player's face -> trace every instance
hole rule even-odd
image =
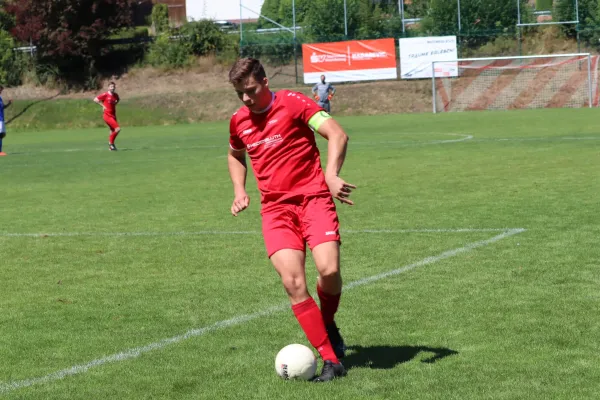
[[[240,100],[252,111],[256,112],[261,111],[268,107],[272,99],[271,93],[268,87],[268,79],[266,78],[259,82],[257,82],[253,76],[251,76],[245,80],[233,86]]]
[[[116,86],[111,84],[108,88],[109,92],[114,93],[116,89]]]
[[[321,77],[321,82],[324,83],[325,83],[325,79],[326,79],[325,75],[321,75],[320,79]]]

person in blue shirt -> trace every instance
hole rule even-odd
[[[0,156],[4,156],[8,155],[4,152],[2,150],[3,139],[6,137],[6,132],[5,123],[4,110],[7,108],[12,104],[12,100],[8,100],[8,101],[5,105],[1,96],[0,98]],[[1,95],[4,89],[4,87],[0,85],[0,95]]]
[[[334,95],[336,90],[334,86],[326,82],[326,78],[325,75],[321,75],[320,79],[321,79],[320,83],[315,84],[312,90],[313,95],[318,105],[324,109],[327,113],[331,113],[331,102],[330,102]]]

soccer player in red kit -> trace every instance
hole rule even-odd
[[[117,151],[115,144],[115,140],[121,130],[116,117],[116,106],[120,100],[119,95],[115,92],[116,86],[114,82],[109,82],[108,91],[98,96],[93,101],[102,106],[104,111],[103,118],[105,122],[110,128],[109,145],[109,150],[113,151]]]
[[[229,74],[229,79],[244,105],[232,116],[230,124],[230,149],[228,155],[228,166],[234,190],[234,200],[230,211],[235,216],[248,207],[250,200],[245,189],[247,171],[246,152],[250,157],[261,195],[261,209],[263,233],[268,256],[280,276],[291,303],[293,312],[311,344],[318,350],[324,362],[322,373],[313,380],[321,383],[347,374],[339,359],[344,356],[345,346],[334,319],[340,300],[342,285],[340,270],[340,240],[339,225],[334,198],[349,205],[354,203],[348,198],[355,187],[338,177],[345,158],[348,138],[340,125],[312,100],[300,93],[284,90],[272,93],[263,67],[257,59],[246,58],[236,61]],[[318,273],[317,293],[320,301],[320,309],[307,290],[305,271],[305,244],[311,249]],[[328,159],[325,174],[322,169],[314,132],[318,133],[328,140]]]

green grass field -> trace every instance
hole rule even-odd
[[[209,100],[220,97],[209,91],[204,93],[175,93],[163,95],[154,95],[141,97],[127,98],[119,106],[118,116],[120,121],[126,121],[129,126],[142,126],[150,124],[163,125],[185,124],[197,121],[203,121],[215,115],[222,116],[225,109],[230,116],[230,105]],[[105,127],[102,117],[102,109],[90,100],[95,96],[90,94],[90,98],[76,99],[17,100],[12,107],[7,110],[7,118],[12,132],[35,131],[58,129],[84,129]]]
[[[340,118],[352,139],[342,177],[357,185],[354,207],[338,207],[343,230],[343,270],[346,287],[337,321],[351,350],[345,360],[349,377],[327,384],[281,381],[273,371],[276,352],[289,343],[308,344],[287,305],[283,290],[265,255],[261,235],[258,196],[253,178],[249,180],[251,207],[236,219],[229,214],[232,194],[226,166],[227,123],[138,128],[125,128],[118,140],[119,153],[107,151],[105,129],[11,133],[4,142],[9,156],[0,158],[0,272],[0,398],[18,399],[597,399],[600,376],[600,325],[598,321],[600,272],[600,118],[597,110],[548,110],[538,111]],[[316,275],[312,264],[307,273],[313,289]]]

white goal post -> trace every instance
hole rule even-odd
[[[598,106],[598,68],[599,56],[593,56],[588,53],[564,54],[515,57],[473,58],[432,62],[433,113],[458,111],[526,109],[541,108],[569,108],[594,107]]]

